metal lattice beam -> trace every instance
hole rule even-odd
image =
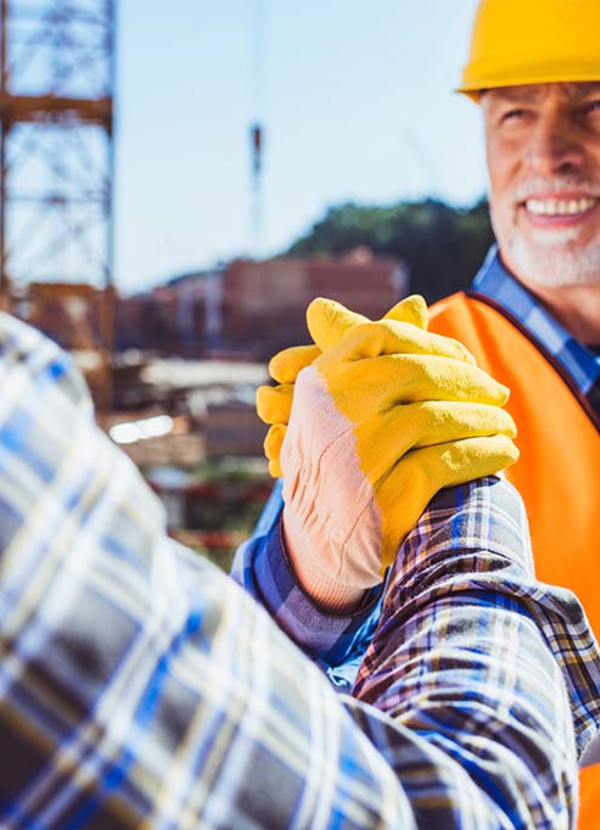
[[[0,0],[0,50],[1,54],[0,115],[0,284],[50,280],[88,282],[99,287],[112,281],[113,234],[112,217],[114,153],[113,109],[115,68],[114,39],[115,14],[114,0],[47,0],[26,5],[15,0]],[[22,228],[32,226],[31,217],[35,212],[54,213],[50,220],[39,224],[28,240],[28,251],[12,242],[22,239]],[[35,249],[53,251],[53,256],[43,258],[32,272],[27,266]],[[81,257],[81,239],[85,236],[86,214],[89,218],[89,238],[85,239],[87,251],[96,251],[94,257]],[[70,226],[77,229],[70,238],[64,231]],[[103,234],[98,234],[98,224],[104,224]],[[62,244],[54,244],[53,233]]]
[[[87,284],[106,291],[98,346],[104,350],[108,366],[112,349],[113,331],[112,292],[114,258],[113,193],[114,188],[115,0],[0,0],[0,302],[10,308],[10,293],[32,283],[53,282]]]

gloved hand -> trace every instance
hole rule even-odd
[[[402,322],[402,303],[393,311],[396,318],[370,323],[332,301],[316,300],[307,311],[309,330],[322,354],[296,376],[293,404],[281,450],[281,467],[284,477],[284,528],[290,553],[303,583],[317,599],[324,594],[317,583],[341,585],[360,592],[378,583],[386,567],[392,562],[402,541],[438,489],[497,472],[519,456],[510,438],[516,434],[511,417],[499,407],[506,402],[509,391],[476,367],[470,353],[456,341],[425,332],[425,306],[420,300],[421,314],[415,315],[415,299],[407,305],[411,322]],[[278,399],[282,416],[292,395],[268,388],[259,393],[259,411],[274,410],[273,399]]]
[[[295,381],[300,371],[313,363],[323,353],[318,345],[312,344],[287,348],[276,354],[269,363],[269,374],[279,384],[275,387],[267,386],[260,387],[257,392],[257,413],[264,422],[271,425],[267,433],[264,443],[265,456],[269,462],[269,472],[274,477],[283,477],[280,461],[280,452],[287,429],[292,406]],[[326,349],[337,342],[345,331],[354,325],[371,322],[368,318],[347,309],[332,300],[325,313],[331,313],[330,328],[328,332],[324,325],[319,335],[322,348]],[[419,295],[412,295],[397,303],[382,319],[389,319],[412,324],[426,330],[428,321],[427,307],[423,298]],[[458,348],[463,349],[466,359],[474,360],[460,343]]]

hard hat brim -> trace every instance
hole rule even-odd
[[[522,73],[512,76],[507,72],[501,79],[480,77],[476,82],[464,82],[453,91],[465,95],[478,103],[483,92],[490,89],[497,89],[505,87],[522,86],[555,83],[573,83],[600,82],[600,69],[596,67],[588,73],[582,73],[581,70],[570,72],[563,70],[559,72],[542,71],[526,75]]]

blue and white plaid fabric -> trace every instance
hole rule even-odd
[[[405,555],[392,570],[382,617],[353,696],[336,695],[322,673],[283,635],[261,607],[216,568],[167,539],[163,509],[132,465],[95,426],[86,390],[63,353],[41,336],[5,315],[0,315],[0,742],[0,826],[5,830],[85,830],[221,828],[315,828],[568,827],[575,818],[576,758],[596,732],[600,656],[576,598],[533,579],[520,500],[506,484],[491,481],[443,494],[406,542]]]
[[[383,600],[382,587],[368,592],[359,610],[352,615],[324,613],[303,590],[296,577],[286,551],[281,532],[282,480],[278,479],[275,484],[270,497],[250,539],[242,544],[236,554],[230,575],[267,610],[280,627],[328,676],[331,683],[339,689],[349,691],[374,634],[381,615]]]
[[[230,575],[263,605],[286,633],[315,662],[328,674],[332,684],[349,690],[373,635],[381,613],[383,597],[382,587],[369,591],[359,610],[351,616],[331,612],[324,615],[303,590],[296,578],[287,554],[281,532],[280,518],[283,505],[281,490],[282,480],[276,482],[251,539],[241,545],[237,552]]]
[[[600,375],[600,358],[573,337],[551,316],[534,296],[506,270],[500,259],[497,246],[493,245],[482,267],[473,281],[472,288],[493,300],[521,323],[524,327],[561,365],[583,395],[587,395]]]

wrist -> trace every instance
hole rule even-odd
[[[318,553],[316,556],[303,524],[295,512],[286,506],[283,513],[282,532],[285,549],[296,577],[303,591],[315,602],[325,610],[338,613],[342,612],[351,613],[359,608],[369,590],[362,587],[344,584],[321,569],[318,562]]]

